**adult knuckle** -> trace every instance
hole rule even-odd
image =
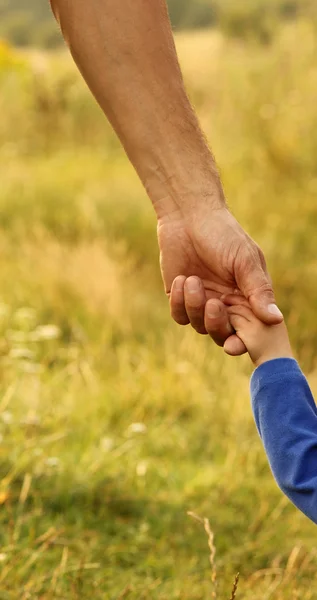
[[[186,306],[187,310],[191,312],[193,315],[198,314],[199,314],[202,312],[204,305],[201,301],[202,300],[191,298],[193,299],[187,300],[186,301]]]
[[[254,289],[250,295],[258,294],[260,293],[262,294],[266,293],[273,294],[273,291],[271,283],[268,281],[263,281],[263,283],[261,283],[257,286],[255,290]]]

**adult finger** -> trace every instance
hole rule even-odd
[[[222,346],[227,338],[234,332],[230,324],[226,308],[220,300],[216,299],[211,299],[207,301],[205,309],[205,328],[208,333],[213,339],[217,345]]]
[[[205,327],[209,334],[219,346],[223,346],[226,353],[233,356],[243,355],[247,351],[243,342],[234,334],[234,330],[230,324],[228,315],[225,305],[219,300],[215,299],[211,299],[206,302],[205,317]]]
[[[236,263],[236,281],[239,288],[243,295],[247,298],[254,313],[263,322],[269,324],[277,324],[283,321],[283,316],[276,304],[271,281],[267,271],[264,256],[260,249],[252,242],[254,245],[245,246]]]
[[[206,299],[205,289],[199,277],[191,276],[186,279],[184,287],[184,295],[186,312],[192,326],[198,333],[206,335],[207,333],[204,324],[204,318]]]
[[[185,307],[184,290],[184,285],[186,280],[186,276],[177,276],[173,282],[170,295],[170,308],[172,317],[178,324],[182,325],[186,325],[190,323],[190,321],[187,315]]]

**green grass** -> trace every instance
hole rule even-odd
[[[4,46],[0,51],[1,112],[0,279],[0,521],[0,599],[105,599],[204,600],[212,597],[208,541],[202,525],[187,515],[188,510],[208,519],[215,535],[219,600],[229,600],[236,572],[240,572],[237,600],[313,600],[317,598],[315,527],[284,498],[272,479],[251,415],[248,386],[251,369],[247,358],[231,360],[209,341],[171,322],[159,275],[154,215],[140,184],[111,131],[66,55],[18,55]],[[315,234],[317,217],[316,43],[312,26],[304,22],[283,30],[271,49],[226,42],[215,33],[182,35],[177,40],[188,89],[220,164],[229,203],[237,217],[262,246],[268,258],[279,302],[286,314],[297,353],[317,392],[316,361],[317,322],[315,308],[317,299]]]

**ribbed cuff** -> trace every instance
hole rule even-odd
[[[296,360],[292,358],[278,358],[276,359],[270,360],[262,364],[253,372],[250,383],[251,396],[254,398],[263,387],[268,384],[283,380],[286,378],[303,376],[302,372]]]

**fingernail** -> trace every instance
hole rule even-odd
[[[195,293],[199,291],[200,289],[200,282],[198,279],[194,278],[191,278],[187,280],[187,288],[190,294],[191,293]]]
[[[273,315],[279,317],[283,317],[282,313],[281,312],[277,306],[276,304],[269,304],[268,307],[268,312]]]
[[[176,279],[175,282],[175,287],[176,291],[182,291],[184,287],[184,281],[180,279]]]

